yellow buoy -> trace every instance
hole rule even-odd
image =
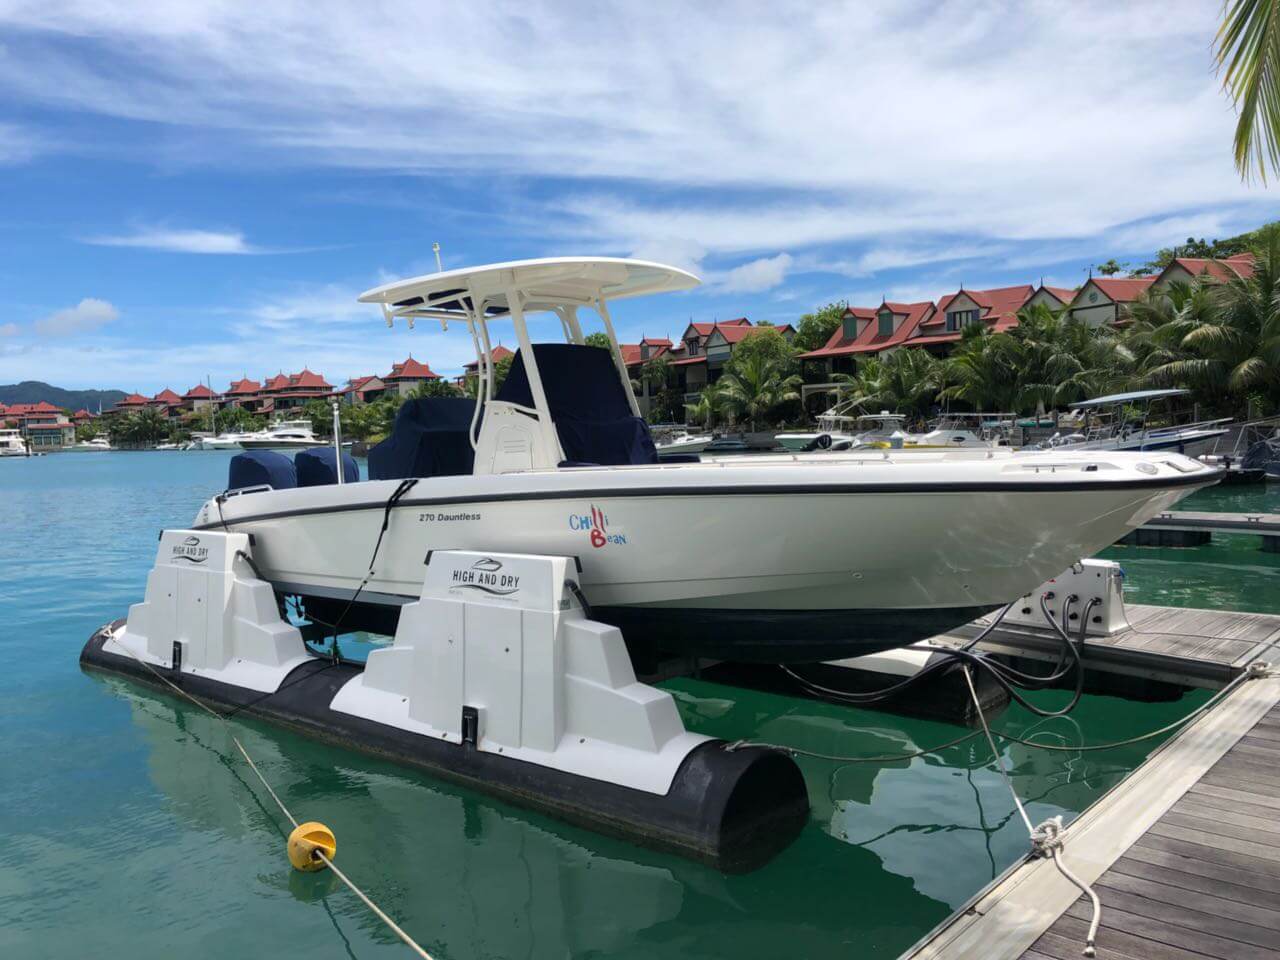
[[[292,866],[301,871],[318,871],[325,867],[325,862],[316,855],[317,851],[332,859],[336,852],[336,840],[332,832],[324,825],[318,822],[306,822],[297,826],[290,834],[287,841],[287,853]]]

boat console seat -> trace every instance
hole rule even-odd
[[[332,445],[301,450],[293,457],[298,487],[304,487],[337,484],[338,478],[335,451]],[[342,456],[343,483],[355,483],[360,481],[359,469],[354,458],[349,454],[344,452]]]
[[[368,475],[371,480],[401,479],[419,477],[470,475],[473,471],[474,451],[469,440],[475,401],[465,398],[435,398],[406,399],[397,413],[391,435],[370,449],[368,457]]]
[[[277,490],[298,487],[298,477],[294,462],[286,455],[272,450],[249,450],[233,456],[229,466],[228,491],[266,485]]]
[[[551,416],[555,423],[565,462],[577,465],[621,465],[658,463],[658,456],[647,423],[633,414],[610,351],[589,345],[546,343],[532,346]],[[528,408],[535,406],[522,356],[519,349],[513,357],[509,373],[494,399]]]

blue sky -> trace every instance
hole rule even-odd
[[[0,2],[0,382],[39,378],[64,386],[153,391],[312,366],[332,382],[385,369],[410,352],[448,373],[470,358],[466,335],[388,329],[354,296],[379,282],[434,270],[431,241],[440,241],[448,268],[542,255],[635,255],[692,268],[705,282],[692,293],[620,303],[614,312],[623,338],[680,333],[686,322],[740,316],[783,322],[830,300],[934,299],[956,288],[1031,282],[1077,285],[1090,265],[1113,256],[1136,263],[1187,236],[1225,236],[1277,216],[1271,192],[1241,184],[1230,162],[1233,113],[1214,75],[1210,47],[1221,3],[850,3],[786,9],[778,5],[601,4],[239,3]]]

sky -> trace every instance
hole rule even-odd
[[[382,282],[434,271],[433,242],[440,242],[446,269],[541,256],[637,256],[692,269],[704,282],[692,292],[618,302],[613,312],[622,340],[679,335],[688,322],[741,317],[783,323],[828,302],[931,301],[955,289],[1044,282],[1073,288],[1108,257],[1137,264],[1188,236],[1229,236],[1277,216],[1272,191],[1240,182],[1229,153],[1235,114],[1214,71],[1211,44],[1222,11],[1219,0],[1197,2],[685,3],[514,3],[146,2],[0,0],[0,383],[37,378],[65,387],[155,391],[311,367],[337,385],[411,355],[448,374],[472,357],[468,336],[427,325],[389,330],[357,294]]]

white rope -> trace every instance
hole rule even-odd
[[[969,665],[963,666],[963,673],[985,735],[990,746],[998,769],[1012,797],[1017,810],[1026,826],[1034,854],[1043,858],[1051,858],[1061,874],[1091,900],[1093,909],[1092,917],[1083,953],[1084,957],[1091,958],[1096,955],[1095,944],[1101,913],[1101,902],[1092,888],[1073,874],[1060,858],[1064,848],[1062,817],[1058,816],[1048,819],[1034,828],[1006,770],[1003,759],[989,728],[973,683]]]
[[[297,828],[299,823],[263,775],[241,742],[230,730],[230,720],[176,684],[119,639],[113,636],[115,643],[174,691],[227,726],[230,738],[262,785],[288,820]],[[411,949],[425,960],[432,960],[431,956],[406,932],[380,908],[320,850],[316,849],[312,854],[318,858],[378,917]]]

